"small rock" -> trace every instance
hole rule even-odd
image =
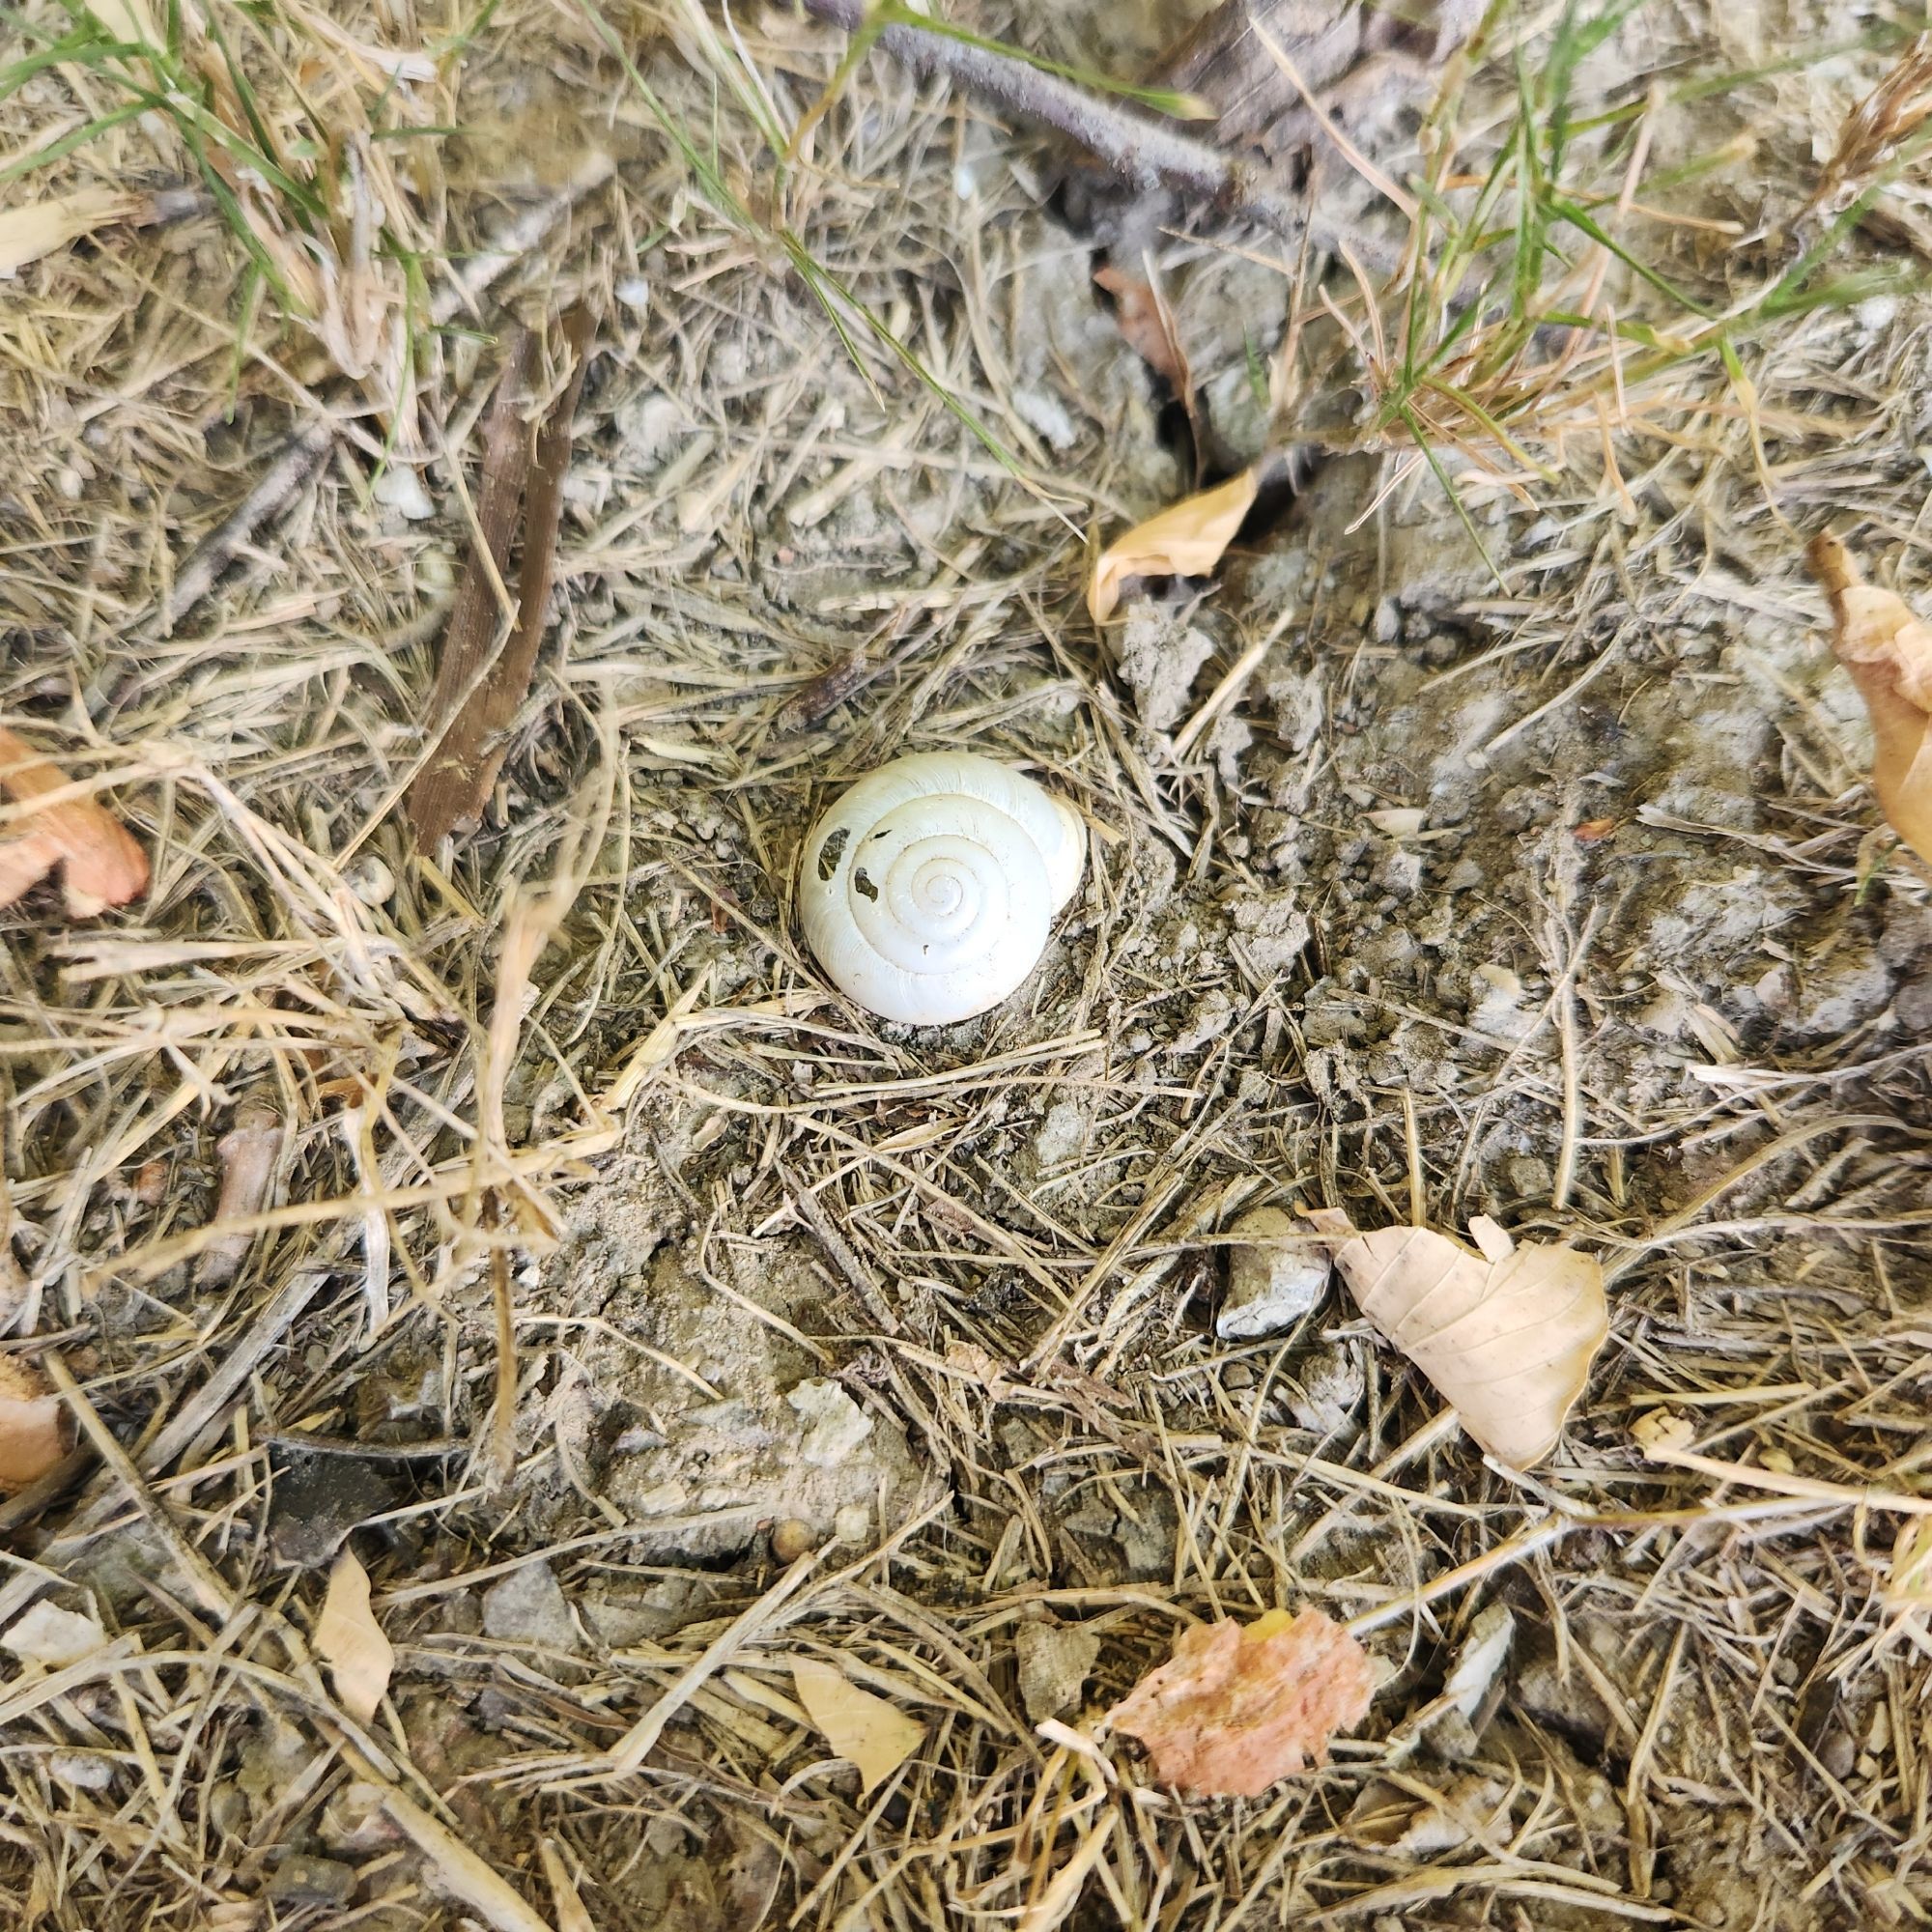
[[[1846,951],[1803,972],[1801,991],[1784,1020],[1791,1032],[1815,1037],[1843,1034],[1882,1010],[1890,996],[1890,976],[1883,962],[1861,951]]]
[[[1900,989],[1894,1005],[1894,1011],[1900,1026],[1913,1035],[1932,1032],[1932,974],[1913,980]]]
[[[1264,1207],[1241,1217],[1228,1232],[1236,1244],[1229,1249],[1228,1293],[1216,1318],[1216,1333],[1222,1340],[1246,1340],[1280,1332],[1304,1316],[1324,1293],[1331,1268],[1331,1250],[1325,1243],[1294,1238],[1296,1223],[1283,1210]]]
[[[811,1525],[796,1517],[783,1519],[775,1524],[770,1534],[771,1550],[775,1560],[788,1565],[815,1548],[817,1539]]]
[[[872,1432],[872,1420],[838,1383],[822,1378],[802,1381],[787,1394],[785,1400],[806,1424],[799,1453],[806,1463],[832,1468],[846,1461]]]
[[[866,1541],[871,1533],[872,1521],[871,1511],[864,1504],[846,1504],[835,1512],[834,1532],[837,1541],[848,1544],[858,1544]]]
[[[526,1642],[556,1650],[576,1651],[582,1644],[566,1600],[548,1563],[537,1562],[525,1565],[490,1587],[481,1599],[484,1633],[493,1638]]]
[[[349,1455],[297,1453],[276,1463],[270,1510],[269,1542],[279,1563],[310,1569],[330,1563],[349,1533],[365,1520],[393,1507],[400,1498],[394,1484],[372,1463]]]
[[[318,1836],[329,1852],[347,1857],[366,1857],[400,1843],[401,1835],[384,1807],[384,1794],[379,1785],[358,1779],[348,1782],[332,1795],[323,1810]]]
[[[1078,1626],[1029,1623],[1020,1625],[1015,1635],[1021,1699],[1029,1720],[1037,1724],[1075,1705],[1097,1661],[1100,1645],[1097,1635]]]
[[[24,1662],[38,1663],[53,1671],[77,1662],[103,1647],[108,1638],[102,1625],[91,1615],[65,1609],[46,1600],[41,1600],[16,1619],[0,1638],[0,1646]]]
[[[1514,1615],[1504,1604],[1494,1603],[1487,1606],[1473,1619],[1444,1688],[1443,1696],[1467,1719],[1473,1720],[1511,1648],[1516,1627]]]
[[[47,1760],[48,1769],[53,1777],[72,1789],[91,1791],[105,1790],[112,1784],[116,1768],[114,1760],[105,1754],[79,1750],[55,1750]]]
[[[1347,1437],[1355,1431],[1355,1416],[1367,1394],[1364,1372],[1352,1351],[1340,1346],[1332,1346],[1313,1351],[1297,1365],[1295,1372],[1286,1382],[1290,1412],[1296,1425],[1323,1437]]]
[[[347,1905],[356,1886],[356,1870],[347,1863],[304,1854],[291,1854],[285,1858],[267,1888],[267,1897],[273,1903],[293,1909],[311,1906],[340,1909]]]
[[[415,469],[404,464],[392,463],[375,482],[372,494],[377,501],[397,511],[408,521],[425,521],[435,516],[435,505]]]

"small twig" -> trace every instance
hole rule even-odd
[[[778,1171],[796,1211],[826,1250],[858,1295],[868,1316],[885,1333],[896,1335],[901,1329],[877,1280],[832,1221],[809,1185],[780,1161]]]
[[[232,1222],[249,1223],[268,1204],[286,1134],[280,1112],[266,1100],[251,1096],[239,1104],[234,1124],[216,1145],[222,1167],[222,1181],[211,1229],[217,1231]],[[195,1276],[201,1288],[223,1288],[233,1281],[255,1244],[258,1232],[246,1224],[231,1233],[215,1232],[202,1253]]]
[[[1166,184],[1208,197],[1287,235],[1298,234],[1311,218],[1305,204],[1284,192],[1278,180],[1265,168],[1235,158],[1213,147],[1086,93],[1065,79],[1012,56],[914,27],[895,23],[878,33],[878,47],[921,76],[939,72],[997,104],[1060,130],[1140,190]],[[866,27],[866,0],[803,0],[807,13],[850,33]]]
[[[207,596],[220,577],[252,540],[257,529],[286,508],[321,469],[334,444],[335,427],[327,418],[311,418],[292,434],[261,478],[231,515],[194,549],[181,566],[161,605],[160,625],[162,636],[171,636],[177,623]]]

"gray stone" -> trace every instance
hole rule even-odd
[[[293,1909],[304,1907],[343,1908],[348,1904],[356,1885],[356,1871],[353,1866],[339,1861],[304,1854],[287,1855],[268,1885],[267,1895],[270,1902]]]
[[[1325,1243],[1293,1237],[1297,1224],[1282,1209],[1263,1208],[1241,1217],[1229,1232],[1236,1244],[1229,1249],[1227,1294],[1216,1319],[1216,1333],[1222,1340],[1248,1340],[1276,1333],[1292,1325],[1317,1304],[1325,1291],[1331,1267],[1331,1251]]]
[[[1097,1660],[1100,1644],[1098,1636],[1081,1627],[1029,1623],[1020,1625],[1014,1636],[1022,1704],[1030,1720],[1037,1723],[1057,1716],[1076,1704]]]
[[[535,1644],[553,1650],[577,1651],[582,1644],[566,1600],[548,1563],[536,1562],[524,1565],[490,1587],[481,1599],[484,1633],[492,1638]]]

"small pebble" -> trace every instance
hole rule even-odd
[[[803,1520],[795,1517],[781,1520],[769,1533],[773,1557],[781,1563],[790,1564],[816,1548],[817,1539],[811,1525]]]

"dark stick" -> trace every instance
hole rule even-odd
[[[1208,197],[1287,235],[1297,235],[1310,217],[1304,204],[1284,194],[1264,167],[1235,159],[1218,149],[1087,93],[1064,79],[1014,58],[920,29],[895,24],[879,33],[878,46],[921,76],[939,72],[997,104],[1060,130],[1144,192],[1163,183]],[[865,0],[802,0],[808,14],[850,33],[865,25]]]

